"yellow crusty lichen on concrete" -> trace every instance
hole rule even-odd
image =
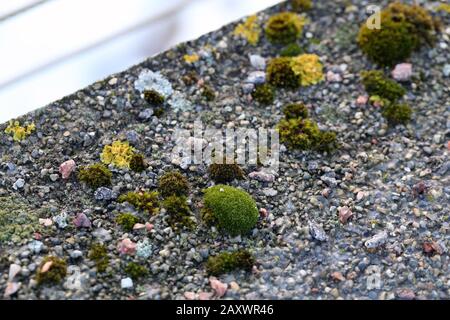
[[[316,84],[324,80],[323,70],[323,66],[319,59],[318,55],[312,54],[303,54],[296,57],[293,57],[291,61],[291,67],[295,74],[299,75],[301,78],[301,86],[308,86]]]
[[[25,126],[21,126],[19,121],[10,121],[8,126],[5,130],[6,135],[7,134],[11,134],[13,137],[14,141],[21,141],[27,136],[31,134],[35,129],[35,123],[27,124]]]
[[[450,4],[442,3],[438,6],[437,7],[435,11],[443,11],[449,13],[450,13]]]
[[[130,146],[128,142],[115,141],[110,145],[105,146],[101,155],[101,161],[106,164],[112,164],[117,167],[122,168],[130,168],[130,162],[134,153],[134,148]]]
[[[198,54],[193,54],[191,55],[184,55],[184,57],[183,58],[186,63],[191,64],[197,62],[200,58]]]
[[[253,15],[249,17],[248,17],[246,21],[245,22],[238,25],[236,27],[233,33],[235,36],[239,36],[246,39],[251,45],[255,45],[258,43],[260,36],[261,32],[261,28],[258,24],[257,19],[258,19],[257,15]]]

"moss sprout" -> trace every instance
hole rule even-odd
[[[272,43],[279,44],[288,44],[293,42],[300,37],[304,26],[306,23],[306,19],[292,12],[281,12],[270,17],[267,23],[265,28],[265,32],[267,37]]]
[[[208,172],[211,179],[217,183],[227,183],[232,181],[236,179],[241,179],[244,177],[244,173],[240,166],[234,163],[230,164],[224,163],[220,164],[214,163],[208,167]]]
[[[189,183],[186,177],[177,171],[172,171],[163,175],[159,180],[159,185],[158,189],[161,195],[165,198],[173,195],[180,196],[187,196],[190,188]]]
[[[384,75],[382,71],[376,70],[369,71],[363,71],[361,74],[363,84],[367,92],[371,95],[375,95],[380,97],[385,98],[391,101],[395,101],[399,99],[406,94],[406,90],[399,84],[395,81],[388,78]]]
[[[117,216],[116,221],[125,231],[132,231],[135,224],[139,222],[140,220],[139,218],[134,215],[130,213],[122,213]]]
[[[151,89],[149,90],[145,90],[143,94],[144,94],[144,99],[150,104],[154,106],[160,106],[164,103],[165,99],[163,95],[161,95],[158,91]]]
[[[118,197],[118,201],[119,203],[127,202],[132,205],[139,210],[146,211],[151,214],[156,214],[159,210],[159,206],[160,206],[158,198],[158,192],[155,191],[151,192],[142,191],[138,192],[129,192]]]
[[[111,181],[112,175],[111,171],[104,165],[100,163],[97,163],[81,168],[78,174],[78,179],[86,184],[91,188],[96,189],[103,186],[107,186],[111,185]]]
[[[249,17],[248,17],[244,23],[238,24],[234,30],[233,34],[236,36],[244,38],[252,45],[256,45],[259,41],[260,36],[261,32],[261,29],[258,23],[258,19],[257,15],[253,15]]]
[[[251,271],[255,263],[255,259],[249,251],[245,250],[240,250],[232,252],[223,252],[215,256],[209,257],[206,264],[206,270],[208,274],[216,276],[233,271],[239,269],[247,271]]]
[[[292,57],[300,55],[303,51],[301,47],[296,43],[291,43],[282,49],[280,53],[280,56],[285,57]]]
[[[302,86],[308,86],[316,84],[324,80],[323,70],[323,66],[319,59],[318,55],[312,54],[303,54],[292,58],[291,62],[291,66],[293,71],[296,75],[300,76]]]
[[[107,248],[105,245],[101,244],[93,244],[90,249],[90,250],[88,254],[88,258],[93,261],[94,261],[98,272],[104,272],[108,266],[110,260],[107,254]]]
[[[173,195],[166,198],[163,202],[163,206],[168,214],[168,222],[172,228],[177,229],[181,227],[185,227],[191,229],[194,227],[194,221],[191,212],[190,208],[187,202],[187,198],[184,196],[179,196]]]
[[[432,43],[433,38],[432,32],[435,27],[435,23],[433,19],[426,10],[417,5],[412,6],[399,3],[392,3],[381,12],[381,29],[370,28],[365,21],[361,27],[359,32],[357,41],[362,51],[372,60],[378,64],[384,66],[392,66],[405,60],[411,56],[412,52],[425,43]]]
[[[138,173],[143,171],[147,168],[147,164],[142,154],[134,153],[131,158],[130,161],[130,169]]]
[[[403,104],[390,103],[386,105],[385,105],[382,110],[382,114],[387,120],[390,125],[404,124],[408,123],[411,119],[412,115],[412,111],[411,107],[407,104],[403,103]]]
[[[224,185],[216,185],[205,190],[204,201],[205,208],[213,215],[211,220],[215,221],[220,229],[233,236],[240,234],[246,234],[256,225],[259,215],[256,204],[252,197],[245,191],[232,187]]]
[[[21,126],[19,121],[10,121],[9,124],[5,130],[5,133],[8,134],[12,135],[14,141],[20,142],[24,139],[34,131],[35,131],[35,124],[33,123],[29,124],[25,124],[25,126]]]
[[[299,88],[301,81],[301,77],[293,71],[291,64],[291,58],[287,57],[278,57],[272,59],[268,62],[267,69],[266,68],[267,81],[274,86],[278,87],[289,88]]]
[[[307,118],[308,118],[308,108],[304,105],[306,104],[299,102],[301,103],[293,103],[286,105],[283,109],[283,115],[284,113],[286,119]]]
[[[38,285],[47,284],[58,284],[63,280],[67,273],[67,265],[65,260],[52,256],[48,256],[42,261],[38,269],[36,276],[36,280]]]
[[[148,275],[149,271],[147,267],[140,265],[134,262],[129,262],[131,263],[128,263],[124,270],[128,276],[129,275],[132,279],[136,280],[140,278],[142,278]]]
[[[115,141],[110,145],[105,146],[101,155],[101,161],[106,164],[112,164],[119,168],[129,168],[131,159],[134,153],[134,148],[130,146],[128,142]]]
[[[253,92],[252,91],[252,96],[254,100],[264,105],[268,105],[273,103],[274,98],[275,94],[274,88],[269,84],[260,84],[262,85],[257,85]]]
[[[208,85],[205,85],[202,87],[201,94],[207,101],[214,101],[216,97],[216,93],[212,87]]]
[[[298,12],[303,12],[311,10],[313,6],[312,1],[313,0],[291,0],[291,4],[293,11]]]

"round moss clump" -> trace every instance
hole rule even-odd
[[[267,81],[274,86],[278,87],[291,88],[295,89],[299,87],[301,82],[301,76],[295,73],[292,68],[291,63],[291,58],[287,57],[279,57],[269,60],[266,71]]]
[[[304,103],[293,103],[285,106],[283,110],[283,114],[284,114],[286,119],[304,118],[308,118],[308,110]]]
[[[412,116],[412,111],[411,107],[407,104],[400,104],[390,103],[386,105],[385,105],[382,110],[382,114],[387,120],[390,125],[405,124],[409,122],[411,120]]]
[[[252,95],[253,99],[260,103],[264,105],[268,105],[273,103],[274,98],[275,94],[274,88],[269,84],[261,84],[263,85],[258,85],[252,93]]]
[[[388,78],[384,75],[382,71],[376,70],[372,70],[370,71],[363,71],[361,74],[363,84],[366,90],[370,95],[375,95],[387,99],[391,101],[395,101],[399,99],[406,94],[406,90],[399,84],[395,81]]]
[[[187,196],[190,188],[187,178],[177,171],[173,171],[165,174],[159,179],[159,186],[158,188],[161,195],[165,198],[173,195],[180,196]]]
[[[258,220],[259,215],[256,203],[248,193],[242,190],[232,187],[224,185],[217,185],[206,189],[204,197],[204,204],[206,209],[209,210],[215,222],[220,229],[233,236],[247,233],[254,228]]]
[[[288,44],[293,42],[300,37],[306,20],[295,13],[291,12],[283,12],[274,15],[270,17],[266,25],[265,30],[267,38],[273,43],[278,44]]]
[[[240,250],[233,252],[223,252],[215,256],[208,258],[206,265],[206,270],[208,274],[216,276],[236,270],[241,269],[247,271],[251,271],[255,263],[255,259],[249,251],[245,250]]]
[[[143,94],[144,95],[144,99],[150,104],[156,106],[160,106],[164,103],[165,99],[163,95],[161,95],[158,91],[150,89],[152,90],[145,90]]]
[[[111,171],[103,164],[98,163],[85,167],[81,168],[78,174],[78,179],[86,184],[91,188],[96,189],[103,186],[107,186],[111,185],[111,181],[112,175]]]
[[[138,173],[143,171],[147,168],[147,164],[142,154],[135,154],[137,153],[133,154],[130,160],[130,169]]]
[[[36,276],[36,280],[39,285],[46,283],[58,284],[66,276],[67,272],[67,265],[65,260],[52,256],[48,256],[42,261],[38,269]]]
[[[235,179],[242,179],[244,175],[243,171],[238,164],[228,164],[225,163],[221,164],[211,164],[208,169],[208,172],[211,179],[217,183],[227,183],[232,181]]]
[[[432,18],[426,10],[416,5],[411,6],[399,3],[393,3],[381,12],[381,29],[369,29],[365,21],[360,29],[357,40],[360,47],[367,56],[376,63],[383,66],[392,66],[409,58],[414,50],[418,49],[423,43],[431,43],[433,38],[432,34],[435,24]]]

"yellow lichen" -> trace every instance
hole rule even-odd
[[[186,63],[191,64],[196,62],[200,59],[199,55],[195,54],[190,54],[192,55],[184,55],[184,57],[183,58]]]
[[[236,37],[237,36],[244,38],[252,45],[256,45],[258,42],[260,37],[261,31],[261,29],[257,22],[258,17],[256,16],[258,15],[253,15],[249,17],[248,17],[246,21],[245,22],[238,25],[235,29],[233,33]]]
[[[300,76],[302,86],[308,86],[316,84],[324,80],[323,70],[323,66],[320,61],[318,56],[314,54],[303,54],[296,57],[293,57],[291,61],[291,67],[296,75]]]
[[[128,142],[115,141],[110,145],[105,146],[101,155],[101,161],[106,164],[112,164],[117,167],[122,168],[130,168],[130,162],[134,153],[134,148],[130,146]]]
[[[19,121],[10,121],[8,126],[5,130],[5,133],[10,134],[13,136],[14,141],[22,141],[26,136],[31,134],[35,129],[35,124],[33,123],[22,126],[20,125]]]
[[[450,4],[441,3],[436,9],[436,11],[443,11],[449,13],[450,13]]]

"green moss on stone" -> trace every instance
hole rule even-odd
[[[259,214],[256,203],[248,193],[242,190],[232,187],[224,185],[217,185],[206,189],[204,197],[204,205],[213,216],[212,220],[216,221],[218,228],[233,236],[240,234],[245,234],[255,227],[258,220]]]
[[[212,163],[208,168],[208,172],[211,179],[217,183],[227,183],[232,181],[235,179],[242,179],[244,175],[244,172],[238,164],[228,164],[224,163],[222,164],[218,164]]]
[[[123,229],[127,231],[131,231],[133,230],[133,226],[140,221],[140,219],[132,214],[130,213],[122,213],[117,216],[116,221]]]
[[[165,208],[168,215],[168,222],[170,226],[174,229],[178,229],[184,227],[191,229],[194,227],[194,222],[192,214],[189,206],[187,202],[187,198],[184,196],[179,196],[173,195],[166,198],[163,202],[163,207]]]
[[[209,257],[206,264],[206,270],[208,274],[216,276],[236,270],[241,269],[247,271],[251,271],[255,263],[255,259],[249,251],[245,250],[240,250],[233,252],[223,252],[215,256]]]
[[[143,155],[141,154],[134,153],[131,158],[130,163],[130,169],[138,173],[143,171],[147,168],[147,164]]]
[[[255,89],[252,93],[252,95],[253,99],[260,103],[264,105],[268,105],[273,103],[275,95],[275,92],[273,87],[269,84],[264,84],[260,85],[257,85]]]
[[[65,260],[52,256],[48,256],[42,261],[38,269],[36,276],[36,280],[38,285],[47,284],[58,284],[63,280],[67,273],[67,265]]]
[[[186,177],[177,171],[172,171],[163,175],[159,180],[159,184],[158,189],[161,195],[165,198],[173,195],[182,196],[187,196],[190,188],[189,183]]]
[[[301,103],[293,103],[286,105],[283,109],[283,115],[284,113],[286,119],[304,118],[308,118],[308,109],[304,104],[304,103],[299,102]]]
[[[165,99],[160,93],[155,90],[145,90],[144,93],[144,99],[150,104],[154,106],[160,106],[164,103]]]
[[[363,71],[361,74],[363,84],[367,92],[371,95],[375,95],[380,97],[385,98],[391,101],[395,101],[399,99],[406,94],[406,90],[399,84],[395,81],[388,78],[384,75],[382,71],[376,70],[372,70],[368,71]]]
[[[105,245],[99,244],[95,244],[91,246],[88,256],[89,259],[95,262],[96,267],[98,272],[104,272],[108,266],[110,260],[107,254],[107,248]]]
[[[293,11],[298,12],[303,12],[311,10],[313,6],[312,1],[313,0],[290,0]]]
[[[148,268],[144,266],[138,264],[134,262],[129,262],[131,263],[128,263],[124,270],[128,276],[129,275],[132,279],[136,280],[143,277],[147,276],[149,272]]]
[[[266,71],[267,81],[274,86],[278,87],[289,88],[299,88],[301,81],[301,77],[293,71],[291,63],[292,62],[291,58],[287,57],[278,57],[270,60],[268,63]]]
[[[411,107],[407,104],[400,104],[390,103],[384,106],[383,105],[382,113],[383,117],[385,117],[390,125],[405,124],[409,122],[411,120],[412,116],[412,111]]]
[[[288,45],[281,50],[280,55],[282,57],[294,57],[299,55],[304,52],[303,51],[301,47],[296,43],[292,43]]]
[[[98,163],[81,168],[78,174],[78,179],[86,184],[91,188],[96,189],[103,186],[107,186],[111,185],[111,181],[112,175],[111,171],[103,164]]]
[[[216,93],[212,87],[208,85],[204,85],[201,92],[202,96],[208,101],[214,101],[216,97]]]
[[[118,197],[118,201],[119,203],[127,202],[132,205],[139,210],[146,211],[151,214],[156,214],[159,210],[159,206],[160,206],[158,198],[158,192],[155,191],[151,192],[142,191],[138,192],[129,192]]]

